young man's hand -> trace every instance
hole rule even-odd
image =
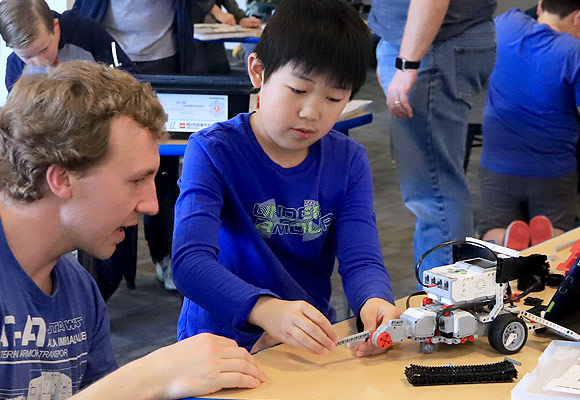
[[[368,299],[360,310],[360,316],[364,326],[364,331],[374,331],[381,323],[385,323],[391,319],[399,319],[400,313],[394,305],[383,299],[377,298]],[[372,344],[370,340],[356,346],[356,357],[363,357],[377,354],[385,352],[387,350],[382,350]]]
[[[340,338],[326,317],[312,305],[303,301],[286,301],[267,296],[261,296],[252,310],[248,318],[248,322],[261,327],[272,338],[279,342],[283,342],[316,354],[323,354],[334,348]]]
[[[212,393],[224,388],[255,388],[265,381],[266,376],[258,367],[256,362],[246,349],[239,347],[236,342],[230,339],[207,333],[202,333],[156,351],[143,359],[155,366],[157,378],[160,382],[164,382],[165,392],[163,398],[179,398]]]
[[[176,399],[212,393],[224,388],[255,388],[265,381],[266,377],[250,354],[233,340],[207,333],[203,333],[155,351],[144,357],[130,363],[111,373],[71,398],[75,400],[110,399]]]

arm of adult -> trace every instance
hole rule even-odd
[[[226,24],[232,26],[236,24],[235,16],[231,14],[222,10],[218,5],[214,5],[211,10],[211,14],[221,23]]]
[[[94,399],[175,399],[212,393],[224,388],[254,388],[267,379],[247,350],[241,348],[232,340],[210,334],[204,333],[157,350],[142,358],[125,365],[87,388],[71,398],[75,400]]]
[[[254,27],[259,25],[259,19],[255,18],[248,18],[245,12],[240,8],[235,0],[220,0],[223,6],[228,12],[234,16],[238,24],[247,28],[251,26],[245,26],[242,23],[243,20],[248,19],[255,19],[258,21],[258,25],[252,26]]]
[[[450,0],[411,0],[404,33],[401,45],[399,56],[410,61],[419,61],[427,52],[440,28],[448,8]],[[388,107],[392,114],[396,118],[411,118],[413,115],[413,111],[409,103],[408,98],[409,93],[417,78],[417,69],[409,69],[405,71],[397,70],[391,82],[388,87],[387,102]]]

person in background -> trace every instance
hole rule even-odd
[[[260,26],[260,19],[253,17],[247,17],[245,13],[238,6],[235,0],[215,0],[212,8],[205,18],[205,23],[223,23],[231,26],[238,24],[244,28],[256,28]],[[231,72],[224,44],[220,43],[204,42],[202,45],[208,65],[208,70],[210,74],[228,74]],[[226,8],[225,12],[222,8]]]
[[[517,250],[522,250],[575,227],[578,199],[578,170],[576,151],[580,130],[578,111],[580,104],[580,0],[542,0],[537,7],[537,21],[515,7],[495,19],[498,47],[497,59],[491,78],[482,122],[483,146],[480,162],[481,200],[481,226],[484,240],[491,240]]]
[[[165,113],[150,86],[139,82],[128,73],[100,64],[83,61],[72,61],[60,64],[46,73],[23,76],[15,85],[0,115],[0,349],[3,355],[0,365],[0,393],[9,393],[11,398],[31,398],[39,391],[50,398],[101,399],[160,399],[179,398],[210,393],[225,387],[256,387],[266,378],[247,351],[237,346],[234,341],[208,334],[203,334],[153,352],[118,369],[112,351],[106,306],[91,276],[67,253],[80,248],[99,258],[109,258],[118,244],[124,239],[126,227],[136,224],[141,213],[154,214],[158,209],[154,179],[159,164],[158,139],[164,135]]]
[[[210,12],[206,17],[204,23],[222,23],[232,25],[238,24],[244,28],[256,28],[260,26],[260,20],[255,17],[248,17],[243,10],[240,9],[235,0],[215,0]],[[226,11],[223,10],[224,7]]]
[[[485,85],[493,68],[496,44],[493,22],[496,0],[373,0],[368,20],[369,26],[381,39],[376,49],[378,78],[386,97],[387,105],[392,115],[389,126],[402,196],[406,207],[415,215],[414,253],[415,263],[428,250],[448,240],[460,240],[473,235],[474,225],[471,199],[463,167],[466,151],[467,115],[474,97]],[[422,270],[452,263],[451,246],[430,254],[422,264]]]
[[[0,4],[0,34],[5,42],[13,51],[7,58],[5,82],[8,93],[22,74],[26,66],[29,65],[29,72],[56,65],[61,62],[73,60],[83,60],[101,62],[125,69],[130,69],[133,64],[118,44],[98,23],[69,11],[59,14],[50,10],[48,6],[44,0],[2,0]]]
[[[335,322],[335,310],[330,306],[331,277],[336,257],[347,297],[362,330],[374,330],[381,322],[398,317],[389,277],[383,262],[374,213],[371,170],[364,148],[352,139],[332,129],[344,107],[362,85],[372,58],[370,32],[354,8],[340,0],[284,0],[266,27],[254,52],[249,57],[248,73],[254,86],[260,89],[260,107],[254,114],[243,113],[226,122],[218,123],[191,136],[186,149],[177,205],[173,249],[173,274],[177,288],[185,297],[178,325],[178,340],[184,340],[201,332],[210,332],[235,339],[238,344],[254,351],[274,343],[283,342],[320,355],[334,348],[339,338],[331,323]],[[368,342],[357,345],[356,356],[366,356],[381,351]]]
[[[214,1],[175,0],[76,0],[73,6],[73,10],[98,22],[117,40],[135,63],[133,72],[137,74],[182,74],[191,75],[207,72],[205,62],[197,56],[193,37],[193,23],[202,21],[204,16],[210,9]],[[178,194],[177,180],[179,176],[179,157],[163,156],[156,181],[160,210],[156,216],[144,216],[144,231],[152,260],[155,265],[158,279],[163,282],[166,289],[171,291],[175,290],[171,274],[171,241],[173,229],[174,207]],[[133,228],[128,234],[128,240],[121,245],[115,258],[102,273],[109,275],[110,293],[114,292],[121,279],[120,271],[115,265],[122,264],[136,267],[137,229]]]

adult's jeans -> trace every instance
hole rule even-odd
[[[485,85],[493,68],[496,53],[495,32],[492,21],[473,26],[458,36],[433,44],[422,60],[417,79],[409,95],[409,102],[414,111],[411,119],[390,119],[390,130],[402,197],[406,206],[416,217],[414,241],[414,254],[415,262],[428,250],[446,241],[463,239],[473,234],[474,227],[472,205],[466,177],[463,168],[469,111],[474,97]],[[377,47],[378,71],[385,94],[395,72],[395,59],[399,53],[399,47],[381,39]],[[452,252],[450,247],[444,247],[428,256],[422,264],[420,278],[423,270],[452,263]]]

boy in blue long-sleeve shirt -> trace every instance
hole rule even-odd
[[[334,348],[339,337],[330,323],[335,321],[335,312],[330,305],[331,277],[336,257],[350,305],[368,331],[384,321],[397,317],[389,277],[383,263],[374,214],[371,172],[364,148],[353,140],[331,129],[346,104],[363,84],[372,53],[368,29],[351,7],[339,0],[284,0],[267,26],[255,51],[249,56],[248,71],[253,85],[261,88],[259,109],[254,113],[241,115],[192,135],[186,150],[178,200],[173,244],[173,271],[175,284],[185,298],[178,326],[178,340],[203,332],[211,332],[235,339],[240,345],[257,350],[267,344],[283,342],[320,354]],[[368,342],[357,347],[357,357],[377,352]]]

